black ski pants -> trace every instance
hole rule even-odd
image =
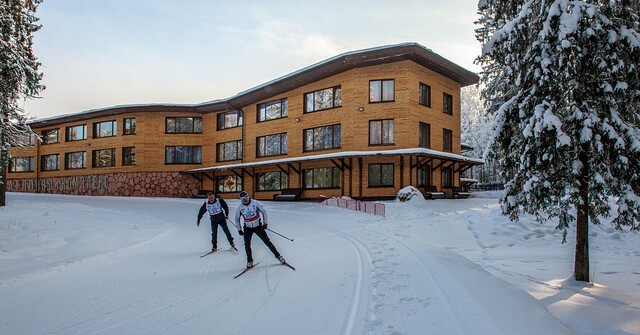
[[[251,246],[251,240],[254,233],[259,237],[270,250],[276,258],[280,258],[280,254],[268,237],[266,232],[264,226],[259,226],[255,228],[251,228],[245,227],[244,232],[244,239],[245,249],[247,257],[247,262],[253,262]]]
[[[220,226],[225,234],[230,245],[234,245],[234,240],[228,228],[226,220],[217,220],[211,219],[212,237],[211,241],[212,245],[213,248],[217,248],[217,240],[218,226]]]

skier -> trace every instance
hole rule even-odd
[[[250,198],[247,192],[243,191],[240,194],[241,203],[236,212],[234,225],[235,223],[239,234],[244,236],[244,241],[247,258],[247,268],[253,267],[253,262],[251,246],[251,240],[254,233],[260,238],[282,264],[286,263],[285,259],[278,251],[268,237],[266,231],[268,221],[266,211],[262,204],[256,200]],[[244,220],[244,231],[242,228],[240,221],[241,215]],[[262,219],[261,221],[260,214],[262,212]]]
[[[229,212],[228,206],[224,200],[219,198],[216,198],[214,192],[207,192],[207,200],[200,209],[198,215],[197,226],[200,227],[200,222],[205,212],[208,212],[210,216],[212,232],[212,252],[217,251],[217,238],[218,226],[221,226],[232,248],[237,250],[234,243],[234,240],[230,232],[226,222]]]

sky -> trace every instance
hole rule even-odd
[[[119,105],[156,103],[195,104],[229,97],[258,85],[341,53],[384,45],[415,42],[469,70],[479,72],[480,68],[472,63],[481,50],[474,36],[477,0],[409,0],[387,1],[370,0],[312,1],[219,1],[193,0],[189,2],[125,0],[44,0],[36,13],[43,28],[34,35],[34,51],[40,62],[46,88],[38,99],[25,102],[24,107],[28,115],[36,119]]]

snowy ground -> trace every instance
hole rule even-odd
[[[8,193],[8,206],[0,209],[0,334],[551,334],[640,334],[640,233],[615,231],[610,225],[590,226],[592,284],[586,285],[571,280],[575,234],[571,230],[568,244],[560,244],[562,234],[553,229],[554,224],[539,225],[526,218],[519,223],[512,223],[500,215],[496,193],[479,193],[473,199],[397,202],[387,202],[387,218],[309,203],[264,203],[270,215],[270,228],[295,239],[291,242],[270,233],[272,241],[297,271],[281,266],[257,238],[253,241],[254,259],[261,264],[237,279],[232,278],[244,268],[245,258],[241,240],[233,230],[240,252],[230,250],[222,232],[218,237],[220,252],[204,258],[198,257],[210,248],[210,226],[195,227],[195,217],[202,200],[182,199],[89,197]],[[239,201],[232,200],[229,205],[234,212]]]

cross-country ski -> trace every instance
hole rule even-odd
[[[238,274],[234,276],[234,279],[239,277],[245,273],[259,264],[260,263],[256,263],[251,266],[246,268],[241,272]]]

